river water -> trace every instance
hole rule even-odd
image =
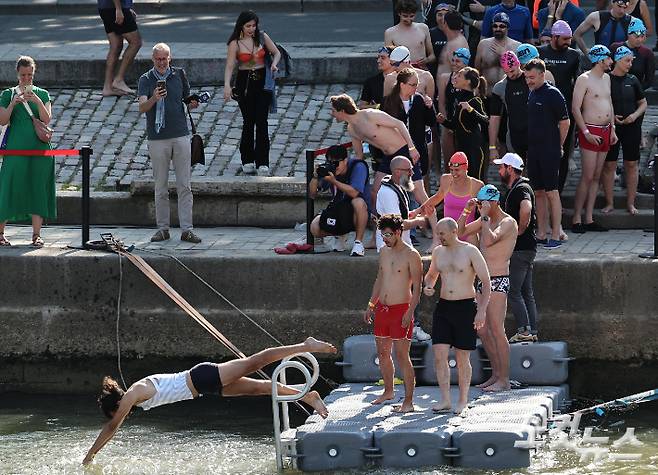
[[[97,435],[104,420],[96,408],[93,397],[45,396],[10,394],[0,394],[0,475],[25,474],[276,474],[269,398],[227,399],[208,398],[158,408],[147,413],[138,410],[130,416],[113,440],[97,455],[93,465],[86,470],[79,464]],[[571,475],[606,474],[641,475],[658,473],[658,407],[655,403],[649,403],[634,412],[621,415],[626,426],[636,428],[636,436],[643,446],[614,449],[618,453],[641,453],[640,460],[629,462],[606,460],[597,462],[579,461],[579,456],[572,452],[546,448],[538,450],[529,469],[510,471],[469,471],[451,468],[423,471],[396,472],[389,470],[356,471],[351,473],[460,474],[552,474]],[[596,431],[593,435],[609,435],[612,443],[626,431],[620,423],[606,433]]]

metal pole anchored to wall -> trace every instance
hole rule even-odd
[[[653,228],[654,238],[653,251],[646,252],[639,255],[639,257],[643,258],[654,259],[658,259],[658,201],[656,198],[656,187],[658,183],[658,153],[654,157],[653,165],[654,183],[654,230]]]
[[[314,217],[314,201],[310,195],[310,183],[313,177],[315,171],[314,167],[315,155],[315,151],[311,150],[306,150],[306,237],[308,245],[314,246],[314,237],[311,232],[311,223]]]
[[[82,229],[82,241],[81,245],[83,249],[87,248],[87,243],[90,239],[90,161],[93,151],[90,147],[86,146],[81,148],[80,154],[82,161],[82,194],[81,211],[82,215],[81,219]]]

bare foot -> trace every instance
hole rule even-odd
[[[614,206],[612,205],[608,205],[601,209],[601,212],[604,214],[608,214],[614,210]]]
[[[569,238],[566,232],[560,226],[559,239],[560,241],[564,242],[568,241]]]
[[[497,379],[492,376],[488,380],[483,383],[476,385],[476,387],[482,389],[487,387],[495,383]]]
[[[627,207],[627,209],[628,213],[632,215],[637,215],[639,212],[635,206],[633,205],[631,205]]]
[[[459,402],[453,411],[455,415],[461,415],[468,403],[466,402]]]
[[[318,340],[312,337],[309,337],[305,340],[304,344],[307,348],[309,352],[324,353],[337,353],[337,350],[334,345],[330,344],[330,343]]]
[[[431,408],[433,412],[447,412],[451,410],[451,402],[449,401],[445,401],[447,402],[443,402],[432,405],[432,408]]]
[[[392,412],[399,413],[407,413],[414,412],[415,410],[413,403],[402,403],[404,404],[398,406],[394,406]]]
[[[511,387],[509,381],[505,382],[497,381],[494,384],[490,385],[485,388],[483,388],[483,391],[488,392],[493,392],[510,390]]]
[[[374,405],[378,405],[390,400],[394,399],[394,393],[387,393],[385,392],[377,398],[370,404]]]
[[[125,94],[135,94],[135,91],[128,86],[124,81],[118,81],[114,80],[112,84],[112,88]]]
[[[309,391],[301,400],[313,408],[322,418],[326,419],[328,415],[328,410],[320,396],[317,391]]]

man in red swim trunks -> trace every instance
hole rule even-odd
[[[364,314],[364,321],[371,325],[374,313],[374,330],[380,367],[384,383],[384,392],[371,404],[380,404],[395,398],[394,383],[394,367],[391,353],[394,348],[398,363],[401,367],[405,388],[405,396],[402,405],[393,409],[397,412],[410,412],[414,411],[413,396],[415,384],[415,377],[409,353],[413,328],[413,319],[414,311],[419,301],[423,272],[421,258],[416,250],[404,242],[401,236],[403,224],[403,219],[400,215],[386,214],[379,219],[378,226],[386,245],[380,252],[378,273],[367,309]]]

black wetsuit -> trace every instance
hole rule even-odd
[[[519,154],[526,161],[528,142],[528,130],[527,126],[528,106],[527,108],[529,91],[524,74],[521,74],[518,78],[514,79],[507,77],[497,83],[493,86],[492,93],[490,98],[489,109],[492,116],[503,116],[503,112],[507,110],[507,121],[510,141],[515,153]]]
[[[488,158],[486,154],[487,144],[486,132],[487,128],[488,120],[482,98],[474,96],[473,92],[465,91],[458,91],[456,95],[454,104],[455,112],[455,138],[456,150],[462,151],[467,155],[469,162],[468,172],[469,176],[482,180],[486,177],[486,173],[488,166]],[[474,109],[468,112],[460,107],[459,102],[466,102]]]
[[[620,76],[609,74],[611,85],[611,94],[614,112],[615,116],[621,116],[623,120],[637,109],[637,102],[645,98],[644,92],[638,78],[631,74]],[[644,116],[642,115],[633,122],[629,124],[616,124],[616,133],[618,142],[612,145],[606,157],[606,161],[617,161],[621,147],[623,150],[623,157],[624,161],[639,161],[640,157],[640,144],[642,136],[642,124]]]

